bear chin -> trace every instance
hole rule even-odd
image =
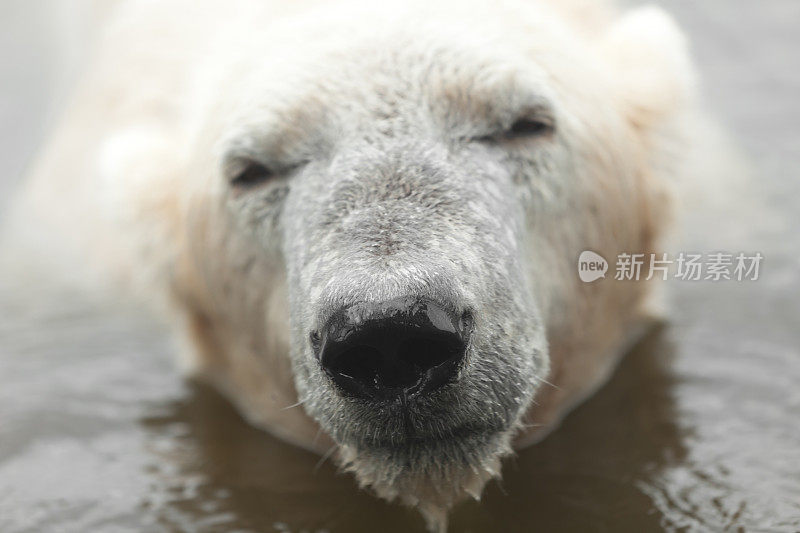
[[[353,473],[361,487],[390,502],[396,501],[416,509],[422,514],[429,532],[442,533],[447,530],[448,512],[456,504],[470,497],[479,502],[485,485],[492,478],[501,478],[501,459],[512,454],[511,442],[514,430],[490,433],[477,433],[448,440],[430,440],[408,443],[399,447],[361,447],[345,444],[339,445],[337,453],[337,462],[344,471]]]

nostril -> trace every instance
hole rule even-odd
[[[433,302],[405,299],[369,306],[362,304],[340,311],[326,324],[318,344],[320,361],[324,370],[343,391],[352,395],[374,399],[384,399],[396,397],[402,393],[414,395],[432,391],[454,379],[465,353],[471,323],[467,328],[463,320]]]
[[[450,360],[460,360],[464,347],[462,342],[454,335],[429,336],[413,338],[400,344],[397,355],[399,360],[403,361],[408,368],[413,369],[413,373],[407,381],[399,382],[395,386],[413,386],[419,378],[429,371],[436,368]]]
[[[328,372],[345,379],[366,385],[377,386],[380,381],[382,355],[377,348],[364,345],[357,345],[348,348],[333,357],[326,358],[325,365]]]

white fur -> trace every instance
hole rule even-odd
[[[581,285],[573,266],[581,250],[590,248],[610,258],[620,252],[653,251],[669,221],[670,188],[685,172],[678,161],[689,158],[694,78],[681,32],[663,11],[649,6],[621,15],[606,2],[585,0],[404,2],[265,2],[253,0],[122,1],[111,13],[88,70],[17,202],[9,222],[17,248],[89,287],[119,290],[159,307],[184,341],[184,367],[224,389],[251,421],[290,441],[320,451],[337,439],[340,462],[379,495],[419,506],[434,529],[444,529],[446,510],[467,494],[477,498],[515,438],[519,445],[538,440],[611,372],[624,341],[643,319],[651,283]],[[443,466],[446,478],[433,482],[429,472],[410,476],[392,467],[390,459],[353,443],[357,432],[383,430],[355,424],[358,409],[330,390],[305,352],[304,339],[331,304],[401,295],[412,288],[457,294],[460,302],[485,311],[483,341],[502,329],[496,362],[476,354],[475,385],[463,394],[507,423],[502,432],[481,441],[482,451],[460,455],[477,470]],[[421,145],[439,123],[450,121],[453,138],[467,138],[485,122],[509,112],[532,91],[551,103],[558,118],[557,139],[540,159],[522,153],[523,185],[510,183],[510,162],[494,151],[460,141],[465,160],[453,165],[444,147]],[[243,152],[287,164],[311,162],[295,179],[278,223],[254,227],[261,203],[231,194],[222,173]],[[439,227],[431,234],[406,204],[382,214],[359,208],[333,221],[352,233],[354,242],[342,244],[339,234],[313,230],[327,194],[336,200],[392,196],[376,178],[391,154],[428,204]],[[390,215],[402,218],[403,252],[376,259],[363,251],[382,245],[367,230]],[[436,168],[450,188],[472,199],[458,212],[446,211],[455,200],[414,173],[419,165]],[[512,389],[495,398],[474,396],[491,378],[493,366],[511,376],[492,385]],[[497,251],[496,272],[487,271],[483,250]],[[414,255],[415,246],[424,239],[427,253]],[[284,408],[298,402],[298,392],[306,410]],[[339,405],[339,422],[325,409]]]

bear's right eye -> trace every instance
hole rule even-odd
[[[274,176],[274,172],[269,168],[263,164],[253,161],[247,161],[238,172],[236,172],[230,182],[233,187],[242,188],[247,188],[256,186],[264,183],[270,180]]]

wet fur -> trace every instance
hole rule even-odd
[[[122,3],[86,77],[15,206],[11,219],[16,244],[34,256],[43,250],[85,285],[126,291],[162,310],[183,342],[182,363],[188,372],[217,384],[254,423],[293,443],[323,453],[333,446],[341,466],[380,496],[419,507],[432,529],[445,529],[447,510],[465,496],[479,497],[486,480],[500,475],[500,461],[516,445],[534,442],[554,427],[565,412],[607,378],[627,337],[646,319],[650,282],[580,284],[574,269],[579,252],[589,248],[612,260],[617,254],[654,251],[669,222],[669,189],[681,177],[691,109],[691,73],[680,34],[666,15],[649,7],[624,16],[602,2],[448,2],[379,8],[369,4],[293,4],[208,0],[201,2]],[[362,301],[378,302],[406,295],[433,298],[476,317],[466,362],[455,382],[428,397],[376,408],[340,394],[321,370],[309,344],[309,334],[339,307]],[[492,139],[524,112],[543,109],[557,125],[552,135],[530,141]],[[278,175],[268,184],[246,192],[229,188],[226,175],[245,156],[266,162]]]

